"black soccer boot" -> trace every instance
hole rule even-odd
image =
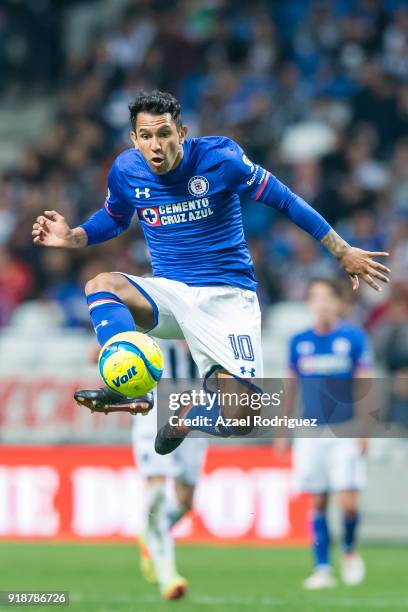
[[[102,412],[106,414],[113,412],[128,412],[134,415],[139,413],[146,414],[153,408],[154,400],[153,392],[147,392],[144,396],[136,397],[127,397],[107,387],[103,387],[92,390],[79,390],[74,393],[74,397],[77,403],[88,408],[93,412]]]
[[[185,430],[181,427],[179,428],[168,423],[162,427],[157,433],[155,440],[155,452],[161,455],[165,455],[174,451],[182,442],[188,434],[189,430]],[[183,416],[193,404],[189,404],[186,406],[181,406],[170,415],[173,416],[178,417],[181,426]]]

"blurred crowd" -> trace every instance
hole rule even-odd
[[[170,5],[162,0],[128,0],[117,23],[106,29],[96,28],[83,54],[70,54],[62,35],[66,13],[81,2],[35,2],[6,0],[0,9],[0,70],[2,85],[24,83],[24,95],[28,104],[31,90],[58,92],[58,110],[40,140],[25,150],[20,165],[0,175],[0,325],[7,323],[17,305],[26,299],[56,300],[61,304],[68,327],[89,325],[82,290],[84,281],[98,272],[114,269],[143,274],[149,271],[149,262],[142,235],[135,221],[130,231],[111,243],[80,252],[41,250],[31,244],[31,225],[36,216],[44,210],[58,210],[75,226],[101,205],[106,191],[107,173],[115,156],[129,145],[128,104],[139,89],[159,88],[172,91],[181,100],[191,135],[226,134],[239,142],[251,158],[269,169],[318,210],[353,245],[372,250],[389,250],[394,284],[379,297],[363,289],[356,314],[374,330],[389,310],[399,323],[407,321],[408,250],[408,6],[401,0],[252,0],[181,0]],[[262,304],[267,305],[283,299],[303,299],[308,279],[317,276],[334,276],[340,273],[337,263],[311,239],[270,208],[243,201],[246,230],[258,274]],[[91,4],[98,10],[98,0]]]

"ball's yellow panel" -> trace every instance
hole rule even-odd
[[[155,387],[162,374],[163,368],[163,356],[159,346],[153,339],[139,332],[123,332],[112,337],[102,348],[99,355],[99,370],[107,386],[129,397],[135,397],[143,395]]]

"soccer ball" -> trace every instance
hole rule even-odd
[[[100,374],[108,387],[128,397],[136,397],[141,396],[154,388],[161,377],[163,369],[163,357],[160,347],[152,338],[144,334],[132,331],[119,333],[109,339],[100,352],[98,361]]]

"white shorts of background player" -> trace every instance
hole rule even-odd
[[[295,484],[296,490],[319,494],[318,493],[358,490],[364,488],[366,480],[365,465],[365,460],[361,453],[358,438],[343,438],[317,437],[315,438],[295,438],[293,448],[293,457]]]

